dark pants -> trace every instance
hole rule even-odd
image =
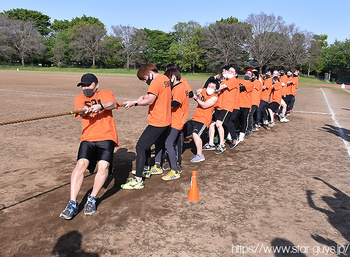
[[[230,117],[227,123],[227,130],[230,134],[232,138],[232,140],[236,140],[237,138],[235,123],[239,116],[240,112],[240,110],[236,109],[234,109],[230,116]]]
[[[241,133],[245,133],[247,129],[248,125],[248,121],[249,117],[250,108],[240,108],[240,123],[241,127],[240,131]]]
[[[256,123],[262,122],[266,120],[268,120],[268,116],[267,109],[268,102],[267,102],[263,100],[261,100],[259,107],[256,112],[257,112],[256,119]],[[262,121],[261,119],[262,117]]]
[[[154,143],[155,145],[155,155],[157,156],[161,150],[164,145],[167,134],[168,129],[169,127],[168,126],[164,127],[157,127],[149,125],[148,125],[140,137],[137,143],[136,148],[137,157],[136,158],[136,176],[138,177],[142,177],[142,173],[146,162],[149,166],[149,160],[147,160],[150,156],[150,148]]]
[[[257,115],[255,115],[258,108],[258,106],[256,105],[252,105],[252,107],[250,111],[249,116],[248,131],[252,131],[253,125],[253,124],[259,123],[258,122],[256,116]],[[255,117],[255,123],[254,122],[254,115]]]

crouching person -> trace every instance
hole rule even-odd
[[[214,107],[218,99],[218,96],[216,92],[219,89],[220,85],[216,79],[212,78],[209,82],[207,88],[199,89],[196,91],[196,95],[192,98],[198,103],[198,105],[195,110],[191,121],[187,121],[183,129],[184,135],[188,137],[191,133],[196,147],[197,153],[191,161],[195,163],[203,161],[206,159],[202,153],[203,142],[201,136],[207,131],[212,119],[212,115],[214,110]]]

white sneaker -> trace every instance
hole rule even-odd
[[[230,133],[228,133],[226,140],[231,141],[232,141],[232,138]]]
[[[288,122],[289,120],[285,117],[284,117],[280,119],[280,122]]]
[[[244,140],[245,134],[241,132],[239,136],[239,142],[243,142]]]

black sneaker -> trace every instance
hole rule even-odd
[[[182,172],[182,168],[180,164],[177,164],[177,172],[180,174]]]
[[[238,140],[234,140],[234,141],[229,143],[229,145],[230,149],[234,149],[236,146],[237,148],[237,146],[239,142]]]
[[[216,154],[220,154],[226,151],[226,147],[221,145],[220,144],[214,152]]]
[[[215,150],[215,148],[216,150],[215,145],[211,145],[208,143],[206,143],[202,148],[202,150]]]

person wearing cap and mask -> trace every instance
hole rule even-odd
[[[267,70],[264,77],[262,91],[261,95],[261,99],[259,107],[256,112],[257,112],[257,122],[259,122],[261,121],[263,125],[268,125],[268,112],[267,107],[270,99],[270,95],[272,87],[272,83],[271,70]]]
[[[269,127],[273,127],[275,124],[275,120],[274,115],[276,111],[277,111],[281,104],[282,96],[282,85],[279,79],[278,72],[279,71],[274,71],[272,79],[271,94],[270,99],[271,97],[270,102],[268,105],[268,109],[270,118],[270,122]]]
[[[96,197],[108,177],[109,169],[113,159],[114,148],[119,145],[118,137],[114,119],[112,114],[112,110],[120,107],[117,103],[112,92],[106,89],[99,91],[99,85],[97,77],[93,74],[90,73],[82,75],[81,82],[76,85],[82,88],[83,93],[75,96],[75,110],[78,112],[83,110],[83,114],[76,114],[76,118],[82,118],[82,132],[81,141],[78,153],[77,162],[71,176],[70,199],[65,209],[61,212],[60,217],[66,219],[72,219],[78,212],[78,206],[77,197],[82,185],[84,177],[84,173],[88,168],[92,173],[95,167],[95,162],[97,162],[97,170],[91,194],[88,196],[84,212],[85,215],[93,215],[96,211]]]
[[[148,125],[140,137],[137,143],[136,148],[137,157],[136,158],[136,173],[134,177],[130,177],[126,183],[120,186],[124,189],[140,189],[144,188],[143,178],[145,173],[149,168],[150,157],[151,153],[150,147],[155,143],[155,155],[157,155],[163,148],[169,127],[171,124],[171,87],[169,78],[164,75],[159,73],[157,67],[151,63],[146,63],[140,67],[137,73],[137,77],[142,81],[143,81],[149,86],[146,94],[140,97],[135,101],[127,101],[124,103],[126,108],[130,108],[134,106],[149,106],[148,117]],[[162,174],[162,170],[157,171],[153,169],[151,174]]]
[[[194,112],[192,119],[186,122],[183,129],[184,136],[186,137],[192,134],[193,140],[197,150],[195,157],[190,161],[194,163],[203,161],[206,159],[202,153],[203,142],[201,137],[205,134],[211,122],[215,104],[218,100],[218,96],[216,92],[220,86],[218,80],[212,77],[207,82],[207,88],[197,89],[196,94],[192,97],[198,104]]]

